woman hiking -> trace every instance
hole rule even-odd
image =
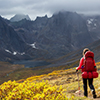
[[[87,76],[84,74],[83,75],[82,77],[83,81],[83,86],[84,92],[84,96],[88,97],[87,86],[87,80],[88,80],[88,84],[92,92],[93,96],[93,98],[96,98],[96,94],[95,89],[93,85],[93,77],[90,77],[93,75],[89,76],[89,77],[88,79],[88,74]],[[85,73],[89,74],[87,73],[89,72],[85,67],[85,63],[86,65],[85,60],[85,54],[86,56],[87,52],[91,52],[88,48],[85,48],[83,51],[83,56],[80,60],[79,65],[76,69],[76,72],[79,72],[77,71],[81,69],[82,72]],[[93,65],[95,72],[97,70],[96,67],[96,65],[94,59],[93,60]],[[94,52],[92,52],[92,53],[93,53]],[[90,53],[90,55],[91,55],[91,54]],[[93,54],[93,56],[94,56],[94,55]],[[84,76],[85,76],[85,77],[84,78]]]

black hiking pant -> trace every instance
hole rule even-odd
[[[93,84],[93,78],[89,79],[85,79],[83,77],[83,84],[84,92],[84,96],[88,96],[87,87],[87,80],[88,80],[88,84],[90,88],[90,89],[95,91]]]

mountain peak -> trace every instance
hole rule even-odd
[[[29,16],[27,15],[21,14],[17,14],[11,18],[10,21],[13,22],[23,20],[21,19],[31,20]]]

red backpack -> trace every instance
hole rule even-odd
[[[84,63],[83,64],[84,66],[82,76],[84,78],[97,78],[98,77],[98,73],[96,72],[96,68],[94,66],[94,53],[90,51],[87,51],[84,58]]]
[[[94,53],[90,51],[87,51],[85,55],[84,62],[84,70],[88,72],[95,71],[94,64]]]

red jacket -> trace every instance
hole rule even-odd
[[[80,70],[80,68],[82,72],[84,72],[84,68],[82,68],[84,62],[84,58],[83,56],[80,60],[79,65],[76,69],[76,70]],[[95,61],[96,60],[92,60],[94,61],[94,66],[96,66]],[[96,68],[96,70],[97,70],[97,69]]]

